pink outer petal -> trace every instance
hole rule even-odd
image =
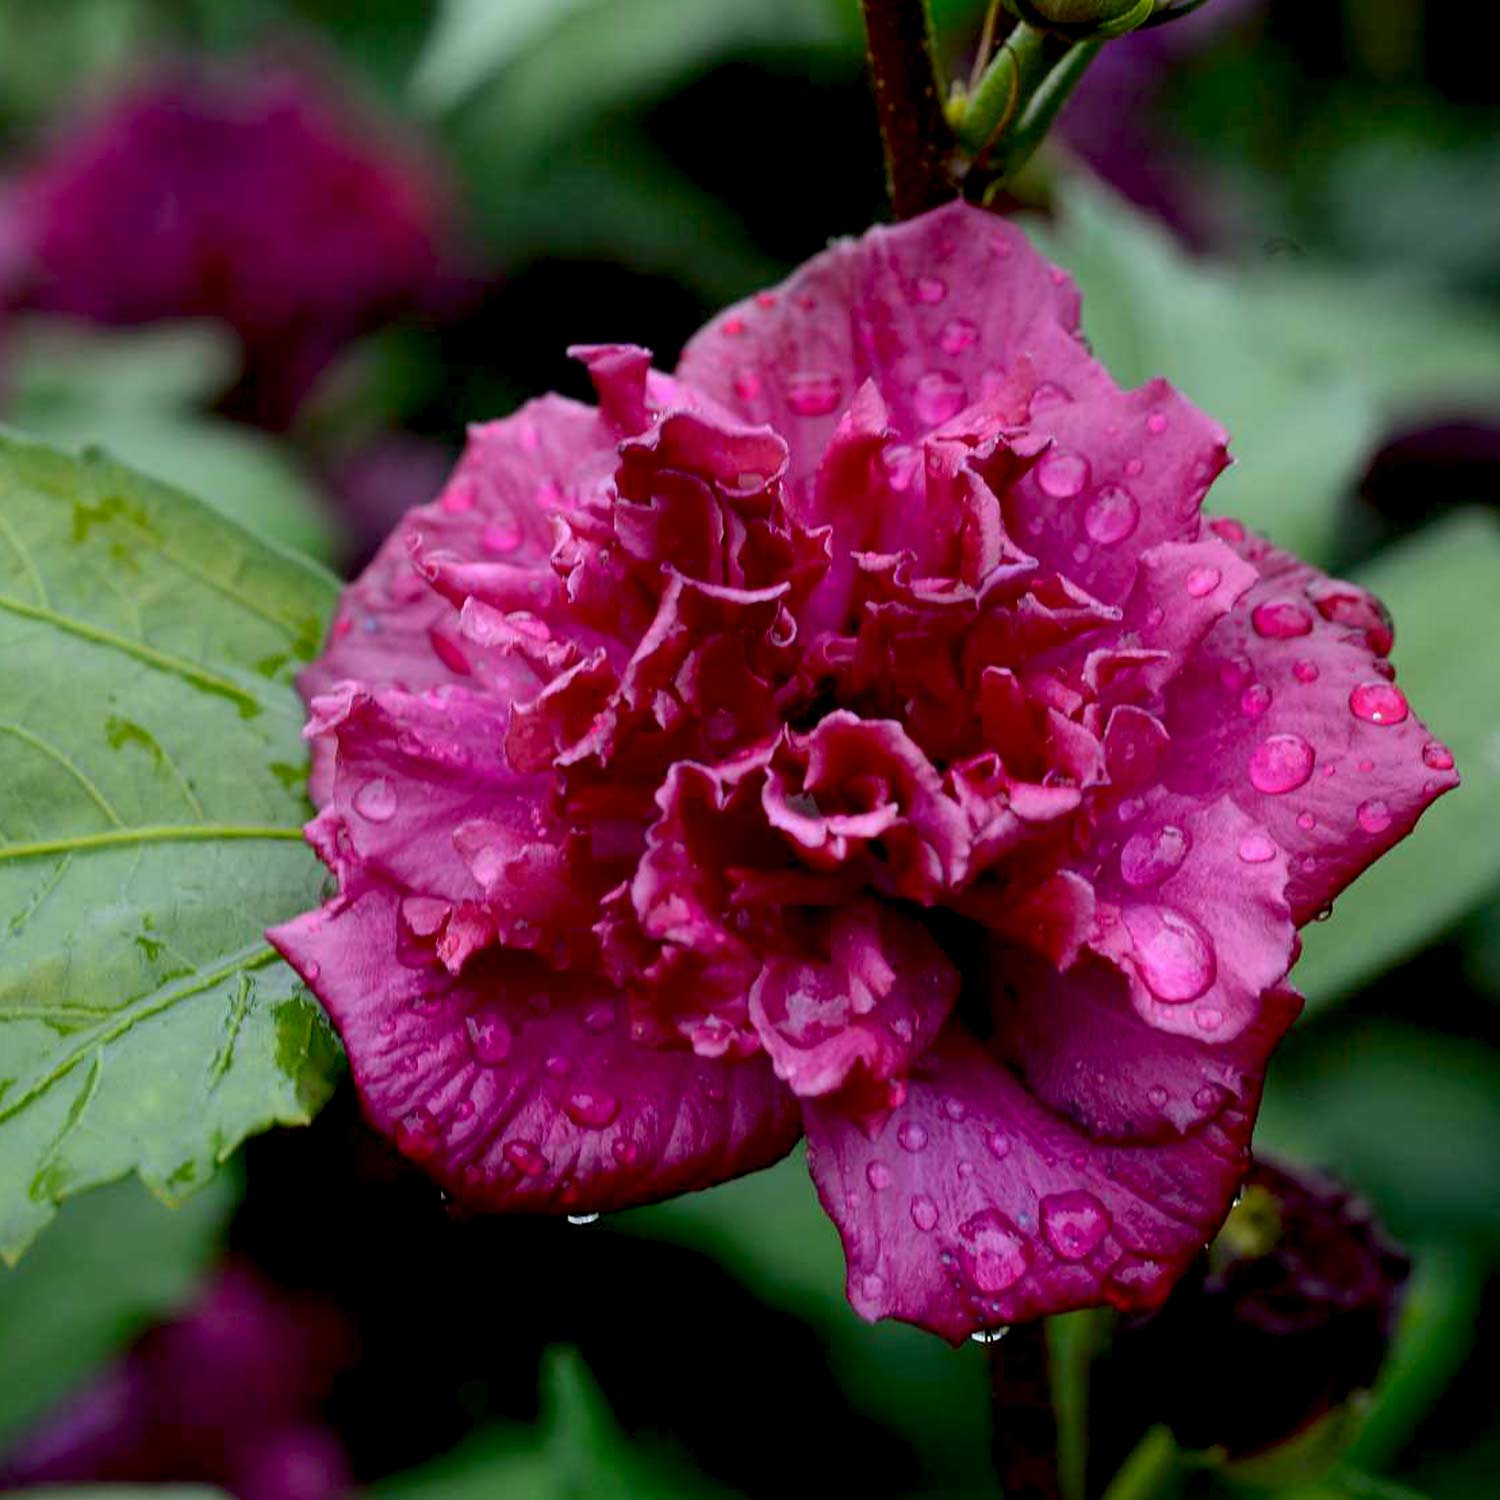
[[[821,1200],[840,1230],[848,1263],[848,1297],[861,1316],[909,1321],[957,1342],[973,1331],[1106,1302],[1127,1310],[1157,1305],[1222,1222],[1246,1167],[1254,1097],[1228,1107],[1192,1134],[1153,1145],[1105,1145],[1044,1107],[1013,1074],[952,1025],[912,1074],[907,1100],[869,1136],[828,1100],[805,1103],[811,1169]]]
[[[790,447],[789,479],[798,487],[814,474],[841,414],[866,379],[874,379],[887,403],[895,432],[908,439],[940,427],[966,405],[1011,379],[1022,377],[1031,387],[1044,378],[1052,390],[1076,399],[1114,389],[1111,380],[1078,340],[1079,297],[1069,277],[1044,263],[1017,228],[981,210],[957,202],[920,218],[838,243],[803,266],[781,287],[740,303],[715,319],[688,344],[678,368],[679,378],[753,422],[769,422]]]
[[[399,686],[413,691],[470,676],[454,606],[428,585],[411,559],[411,537],[420,536],[423,550],[545,571],[553,540],[551,515],[564,506],[567,490],[608,476],[615,456],[615,436],[596,410],[550,396],[528,404],[510,418],[472,428],[465,454],[438,500],[412,510],[390,536],[362,576],[343,593],[324,654],[308,667],[298,682],[308,701],[343,680],[357,680],[368,686]]]
[[[1300,1001],[1289,989],[1276,988],[1259,997],[1252,1022],[1228,1041],[1191,1031],[1168,1032],[1155,1027],[1135,1009],[1127,979],[1117,968],[1089,954],[1065,973],[1020,948],[997,947],[992,956],[994,1049],[1014,1070],[1039,1101],[1096,1140],[1139,1143],[1172,1139],[1202,1127],[1231,1105],[1252,1115],[1266,1061],[1300,1009]]]
[[[1092,947],[1117,961],[1130,978],[1134,1003],[1142,1017],[1161,1030],[1218,1041],[1229,1041],[1257,1020],[1263,994],[1284,978],[1295,957],[1295,930],[1286,901],[1287,863],[1266,832],[1227,797],[1205,804],[1159,793],[1122,804],[1116,825],[1103,831],[1095,850],[1100,859],[1094,882],[1100,906]]]
[[[342,1036],[356,1084],[371,1122],[464,1206],[477,1210],[610,1211],[700,1188],[771,1164],[789,1150],[799,1133],[795,1104],[762,1058],[732,1065],[635,1045],[626,1032],[626,1005],[602,980],[589,974],[553,972],[528,956],[505,952],[487,955],[457,980],[402,937],[396,896],[377,888],[349,903],[306,914],[268,936],[316,992]]]
[[[1287,852],[1291,874],[1288,898],[1297,924],[1310,920],[1365,868],[1408,833],[1428,804],[1459,782],[1450,757],[1409,709],[1380,653],[1389,647],[1389,629],[1370,597],[1349,585],[1334,585],[1322,573],[1253,538],[1237,548],[1260,572],[1260,580],[1216,626],[1168,690],[1165,720],[1172,742],[1163,766],[1164,781],[1173,791],[1201,800],[1228,795]],[[1220,522],[1215,528],[1232,541],[1244,535],[1234,523]]]
[[[1047,568],[1064,574],[1109,605],[1119,603],[1130,588],[1139,552],[1165,541],[1191,541],[1197,536],[1201,503],[1208,487],[1228,463],[1226,432],[1160,379],[1131,392],[1106,391],[1089,399],[1033,407],[1030,431],[1050,437],[1053,444],[1006,495],[1005,522],[1012,537]]]
[[[831,918],[830,953],[826,959],[770,958],[750,991],[750,1014],[777,1074],[801,1097],[830,1094],[847,1084],[858,1065],[868,1079],[883,1081],[900,1075],[932,1043],[958,996],[959,975],[921,924],[869,901],[859,901],[837,911]]]

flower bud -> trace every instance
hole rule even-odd
[[[1242,1196],[1216,1239],[1156,1313],[1122,1322],[1103,1378],[1102,1411],[1118,1397],[1141,1427],[1164,1421],[1185,1448],[1223,1449],[1231,1460],[1257,1456],[1290,1442],[1374,1382],[1387,1351],[1409,1266],[1407,1256],[1389,1241],[1363,1205],[1332,1180],[1299,1169],[1297,1174],[1257,1161]]]
[[[1154,0],[1007,0],[1007,4],[1020,20],[1038,29],[1052,32],[1076,40],[1118,36],[1132,30],[1150,18],[1156,6]]]

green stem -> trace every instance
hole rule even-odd
[[[1165,1426],[1157,1426],[1147,1432],[1114,1477],[1104,1495],[1103,1500],[1168,1500],[1181,1490],[1182,1470],[1179,1461],[1179,1451],[1170,1431]]]
[[[1014,117],[1019,103],[1028,98],[1036,86],[1044,65],[1045,34],[1024,23],[1019,23],[1012,31],[965,103],[957,131],[960,143],[977,156],[985,152],[998,132]]]
[[[998,182],[1013,178],[1032,157],[1080,80],[1105,43],[1096,39],[1074,44],[1032,94],[1020,119],[999,144],[994,178]]]
[[[888,185],[895,217],[910,218],[957,196],[953,173],[954,139],[945,113],[935,60],[932,19],[926,0],[861,0],[876,105],[884,150]]]

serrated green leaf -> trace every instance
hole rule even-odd
[[[216,1252],[237,1196],[232,1172],[224,1172],[180,1209],[169,1209],[148,1195],[137,1182],[124,1181],[66,1204],[56,1224],[17,1268],[0,1270],[0,1400],[0,1449],[146,1326],[175,1312],[187,1302]]]
[[[154,477],[182,487],[260,535],[325,561],[336,557],[339,545],[319,492],[288,453],[267,435],[207,414],[205,408],[231,384],[240,357],[231,334],[219,324],[187,322],[123,330],[98,329],[55,317],[26,317],[8,351],[7,423],[43,440],[76,450],[95,444]]]
[[[575,1349],[554,1346],[544,1357],[541,1380],[541,1418],[535,1429],[506,1428],[476,1435],[439,1461],[386,1481],[373,1491],[378,1500],[489,1500],[496,1496],[525,1496],[529,1500],[710,1500],[728,1493],[692,1470],[676,1455],[627,1438],[619,1429],[585,1362]]]
[[[96,446],[154,478],[201,496],[217,511],[264,538],[324,562],[335,559],[340,548],[330,518],[311,482],[273,440],[254,430],[209,416],[116,408],[68,407],[39,412],[23,407],[13,408],[9,419],[18,430],[75,452]]]
[[[1487,513],[1468,512],[1449,518],[1385,553],[1354,575],[1387,603],[1396,623],[1398,680],[1435,735],[1451,746],[1465,781],[1426,813],[1416,832],[1363,875],[1338,901],[1331,921],[1304,929],[1304,951],[1293,977],[1315,1006],[1352,990],[1448,927],[1500,885],[1500,657],[1494,642],[1500,630],[1500,525]]]
[[[307,814],[302,710],[291,679],[317,649],[337,588],[331,576],[253,536],[195,500],[104,459],[78,459],[14,437],[0,437],[0,1254],[16,1257],[67,1196],[133,1171],[171,1202],[199,1187],[247,1134],[277,1122],[305,1122],[327,1095],[339,1054],[320,1010],[264,942],[262,929],[317,903],[321,873],[298,831]]]

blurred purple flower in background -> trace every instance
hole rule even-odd
[[[0,1487],[103,1482],[207,1482],[223,1486],[243,1500],[332,1500],[349,1492],[350,1482],[343,1445],[319,1414],[337,1375],[353,1364],[356,1352],[352,1331],[332,1305],[277,1289],[244,1264],[226,1264],[195,1307],[179,1321],[157,1327],[141,1338],[125,1357],[63,1404],[12,1453],[0,1472]]]
[[[14,307],[67,314],[115,326],[194,316],[219,319],[234,328],[244,347],[244,380],[232,403],[239,414],[273,427],[285,425],[331,358],[351,339],[396,315],[439,311],[461,293],[465,278],[455,252],[453,216],[440,170],[394,130],[314,75],[275,62],[241,60],[231,68],[184,62],[165,66],[47,144],[0,197],[0,294]]]

